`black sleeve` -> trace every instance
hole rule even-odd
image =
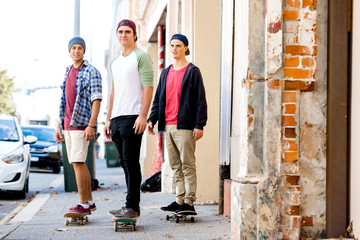
[[[160,79],[158,83],[158,84],[155,95],[152,105],[151,112],[147,122],[152,122],[154,127],[155,123],[156,124],[159,119],[159,114],[160,96],[162,86],[163,78],[163,77],[165,70],[166,69],[164,69],[161,74]]]
[[[195,125],[194,128],[199,129],[204,129],[202,128],[206,125],[207,119],[207,103],[206,99],[205,88],[203,83],[203,79],[200,71],[199,68],[195,68],[194,71],[194,90],[196,93],[196,99],[195,99],[197,103],[196,108],[197,108]]]

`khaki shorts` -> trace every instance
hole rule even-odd
[[[86,141],[84,135],[84,130],[65,130],[64,133],[66,147],[68,158],[69,163],[77,162],[81,162],[85,163],[87,157],[89,142],[90,141]]]

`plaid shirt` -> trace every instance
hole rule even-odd
[[[100,72],[96,68],[91,65],[85,60],[77,74],[76,83],[76,98],[73,112],[70,124],[71,127],[87,126],[90,120],[91,112],[92,102],[97,99],[102,99],[102,82]],[[63,131],[64,127],[64,121],[66,101],[65,90],[65,83],[69,72],[72,66],[67,67],[63,84],[60,86],[62,91],[60,107],[60,127]]]

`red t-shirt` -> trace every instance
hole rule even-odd
[[[177,124],[177,119],[180,100],[181,92],[181,88],[182,82],[186,69],[188,65],[183,68],[179,70],[174,70],[172,65],[170,68],[167,76],[166,87],[166,97],[165,118],[165,124],[168,125]]]
[[[70,124],[74,108],[76,97],[76,82],[77,74],[79,70],[81,67],[77,68],[72,67],[69,72],[66,80],[65,87],[66,104],[65,109],[64,126],[64,130],[84,130],[87,126],[71,127]]]

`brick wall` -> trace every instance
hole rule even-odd
[[[300,184],[300,178],[301,172],[299,160],[300,145],[299,134],[300,136],[299,121],[300,121],[299,102],[301,92],[313,91],[315,87],[316,57],[317,53],[316,12],[317,0],[284,0],[283,11],[283,45],[284,49],[283,60],[284,80],[283,78],[282,113],[282,174],[283,184],[281,190],[281,195],[282,207],[281,211],[283,239],[299,239],[301,227],[311,227],[314,219],[310,216],[301,216],[301,210],[302,190]]]

